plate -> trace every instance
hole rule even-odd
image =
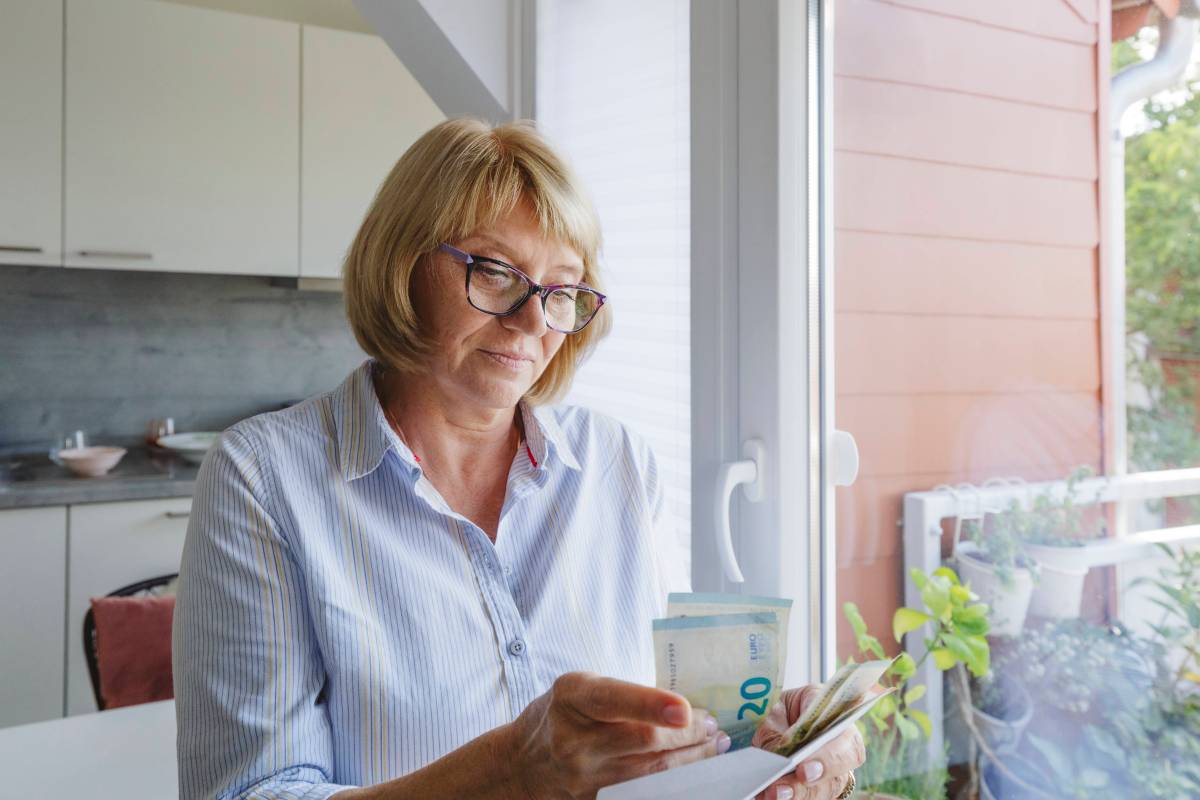
[[[172,434],[159,437],[157,441],[158,445],[179,454],[183,459],[191,463],[200,464],[206,453],[220,436],[220,432],[189,432]]]

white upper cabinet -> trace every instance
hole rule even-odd
[[[66,0],[65,265],[70,266],[187,272],[298,275],[300,30],[298,24],[149,0]]]
[[[381,38],[366,34],[306,26],[303,30],[303,108],[301,226],[301,277],[339,277],[342,261],[380,184],[403,152],[426,130],[446,118]]]
[[[0,264],[61,265],[62,27],[62,4],[46,0],[0,0]]]

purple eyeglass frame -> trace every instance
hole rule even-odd
[[[532,296],[538,295],[543,308],[543,314],[547,327],[560,333],[569,334],[581,332],[594,319],[607,300],[607,296],[589,287],[579,284],[555,284],[543,285],[536,282],[517,267],[497,259],[469,254],[446,243],[440,243],[438,249],[459,261],[467,267],[464,287],[469,305],[483,313],[499,317],[511,316],[519,311]],[[475,266],[478,262],[489,262],[506,268],[517,274],[527,285],[527,292],[512,308],[505,312],[495,312],[480,308],[471,301],[469,289],[470,279]],[[560,289],[572,289],[590,292],[598,298],[597,306],[591,315],[583,325],[573,331],[563,331],[552,326],[546,316],[545,304],[549,294]]]

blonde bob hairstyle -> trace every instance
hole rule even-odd
[[[431,344],[422,335],[420,310],[412,303],[411,284],[415,269],[428,261],[441,242],[453,243],[498,222],[527,197],[543,234],[573,247],[583,260],[583,283],[603,292],[598,266],[601,235],[597,214],[574,174],[529,121],[494,126],[472,118],[456,118],[442,122],[421,136],[400,158],[379,189],[343,263],[344,298],[348,321],[361,348],[385,366],[406,374],[420,374]],[[568,389],[577,368],[610,328],[609,311],[603,310],[579,333],[565,336],[564,343],[524,397],[532,404],[554,402]]]

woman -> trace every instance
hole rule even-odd
[[[600,234],[596,215],[559,156],[526,124],[496,127],[463,118],[436,125],[404,154],[381,187],[345,261],[344,286],[349,322],[368,359],[337,389],[285,410],[242,421],[225,432],[199,472],[181,574],[174,643],[182,797],[395,798],[462,797],[591,797],[605,785],[721,753],[730,745],[711,718],[671,692],[655,689],[649,620],[662,613],[663,587],[651,537],[663,498],[654,459],[646,445],[614,421],[581,409],[548,406],[567,389],[575,368],[608,327],[597,267]],[[856,733],[828,746],[808,768],[768,791],[770,798],[833,798],[843,791],[863,753]],[[800,695],[792,693],[786,717],[796,718]]]

